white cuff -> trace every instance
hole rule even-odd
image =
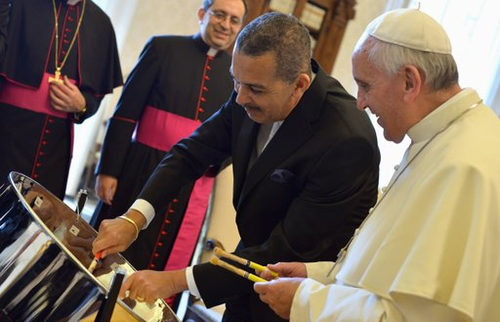
[[[185,269],[185,274],[188,286],[189,292],[194,296],[198,298],[201,298],[201,296],[197,287],[194,277],[193,270],[193,266],[190,266]]]
[[[143,199],[137,199],[132,205],[130,208],[131,209],[138,211],[144,216],[146,220],[146,224],[143,226],[141,230],[145,230],[151,222],[153,219],[155,215],[155,211],[153,206],[147,201]]]

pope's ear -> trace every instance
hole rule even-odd
[[[404,67],[405,94],[406,99],[414,99],[420,92],[422,88],[423,82],[424,81],[423,76],[419,70],[415,66],[409,65]]]

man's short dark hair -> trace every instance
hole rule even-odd
[[[203,0],[203,9],[206,11],[212,6],[215,0]],[[246,0],[241,0],[244,5],[244,15],[245,17],[248,10],[247,4]]]
[[[311,44],[309,32],[305,26],[294,16],[275,12],[271,12],[259,16],[244,27],[237,38],[235,45],[235,51],[250,56],[260,56],[270,52],[274,53],[276,58],[276,76],[282,80],[290,83],[294,81],[300,73],[305,73],[310,74]]]

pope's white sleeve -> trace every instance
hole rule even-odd
[[[290,314],[290,321],[303,322],[312,321],[316,322],[337,321],[386,321],[395,322],[406,321],[410,322],[417,321],[438,321],[443,322],[468,321],[472,320],[469,316],[448,306],[440,304],[434,301],[411,295],[395,294],[393,299],[384,298],[364,289],[338,284],[325,285],[308,278],[301,283],[294,296]]]
[[[320,262],[315,262],[305,263],[307,273],[307,277],[315,280],[321,283],[326,284],[332,283],[334,280],[334,274],[331,274],[331,271],[334,265],[334,262],[329,262],[324,261]]]
[[[290,316],[290,321],[304,322],[309,321],[313,321],[318,322],[325,321],[387,321],[396,322],[403,321],[401,314],[391,303],[365,290],[356,288],[333,284],[328,285],[324,285],[312,279],[305,279],[300,285],[295,294],[292,305]]]

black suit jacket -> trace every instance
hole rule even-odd
[[[318,71],[315,79],[298,104],[284,122],[252,167],[248,169],[249,161],[255,146],[259,125],[249,118],[243,108],[235,102],[236,94],[215,114],[200,126],[192,136],[179,142],[159,165],[146,185],[140,197],[149,201],[157,208],[166,203],[176,190],[186,181],[202,175],[209,165],[219,163],[228,156],[232,156],[234,176],[234,190],[233,203],[236,210],[236,220],[241,241],[236,251],[238,255],[262,264],[273,263],[280,261],[303,261],[334,260],[337,253],[345,244],[376,201],[378,184],[378,166],[380,158],[374,130],[365,112],[357,110],[355,99],[344,90],[338,81],[328,76],[313,61],[313,70]],[[226,312],[236,320],[270,321],[279,319],[254,293],[251,282],[210,264],[202,264],[194,267],[194,275],[197,286],[206,305],[211,306],[226,302]]]

